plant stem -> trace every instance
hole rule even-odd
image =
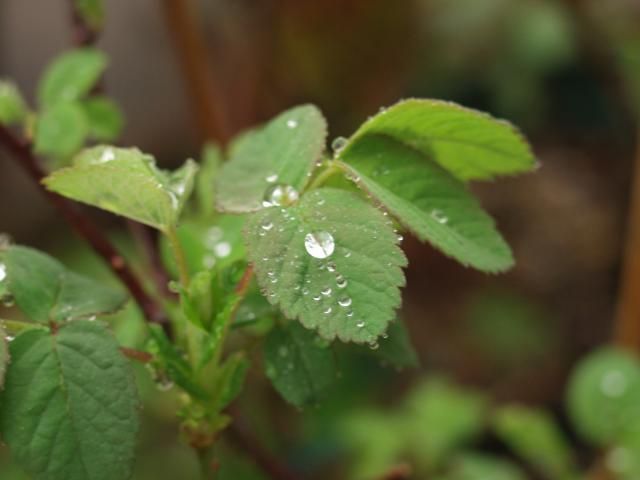
[[[105,236],[88,217],[84,216],[72,202],[42,187],[41,181],[46,175],[37,158],[33,155],[29,144],[18,139],[9,129],[0,125],[0,142],[32,179],[37,184],[41,186],[41,190],[66,221],[80,236],[86,240],[97,254],[102,257],[113,272],[124,284],[131,295],[141,308],[146,318],[150,322],[161,324],[168,334],[168,320],[161,306],[148,294],[123,257]]]
[[[168,29],[171,34],[181,62],[194,109],[196,113],[197,126],[204,139],[217,140],[224,144],[229,140],[231,134],[224,112],[222,97],[215,95],[219,90],[216,86],[216,80],[211,70],[207,55],[207,47],[200,28],[192,11],[192,2],[188,0],[162,0],[164,14]]]
[[[39,324],[32,323],[13,320],[4,319],[0,319],[0,326],[4,329],[7,334],[15,335],[25,330],[36,328],[44,328],[44,326]]]
[[[615,322],[614,340],[616,344],[640,354],[640,130],[639,128],[636,139],[637,145],[634,166],[627,226],[626,242],[624,254]]]
[[[170,227],[165,233],[169,242],[170,247],[172,251],[178,272],[180,281],[183,288],[187,288],[190,282],[188,269],[184,253],[179,239],[175,227]]]

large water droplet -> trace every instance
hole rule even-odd
[[[342,307],[349,307],[352,303],[352,299],[349,297],[343,297],[338,300],[338,304]]]
[[[335,249],[335,242],[333,237],[329,232],[323,231],[315,232],[308,233],[305,237],[305,248],[308,254],[315,258],[322,259],[326,258],[332,255]]]
[[[278,206],[288,206],[296,202],[299,197],[298,191],[293,187],[289,185],[279,184],[269,185],[264,194],[262,205],[265,207]]]
[[[447,223],[449,219],[448,218],[442,211],[438,209],[435,209],[431,211],[431,217],[439,223],[443,224]]]
[[[343,137],[337,137],[331,142],[331,147],[335,154],[339,154],[341,150],[343,150],[347,143],[347,139]]]

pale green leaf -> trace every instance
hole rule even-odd
[[[119,107],[107,97],[99,96],[94,96],[83,101],[82,105],[88,124],[90,136],[99,141],[114,141],[120,134],[124,125],[124,117]]]
[[[38,87],[38,98],[41,105],[45,107],[50,107],[59,102],[68,102],[78,100],[87,94],[92,89],[99,79],[107,65],[106,56],[101,52],[93,48],[82,48],[61,54],[48,66]]]
[[[574,480],[578,478],[574,456],[570,446],[562,431],[554,422],[552,417],[545,411],[514,405],[499,408],[496,412],[494,419],[494,428],[501,439],[519,456],[538,470],[546,478],[557,480]]]
[[[472,453],[466,453],[458,458],[455,462],[452,471],[449,475],[445,476],[443,480],[526,480],[526,476],[519,467],[507,460],[499,457],[488,455]]]
[[[63,102],[44,109],[37,118],[35,126],[35,141],[34,148],[36,153],[62,159],[69,158],[81,149],[89,132],[87,120],[83,110],[79,104],[74,102]]]
[[[490,216],[486,214],[463,183],[433,161],[433,157],[427,155],[386,135],[370,134],[359,138],[342,156],[344,166],[357,181],[358,185],[376,199],[408,229],[415,233],[421,240],[426,241],[463,264],[485,271],[493,272],[507,270],[513,263],[511,251],[496,229]]]
[[[569,413],[578,432],[588,440],[598,445],[608,445],[627,433],[640,430],[640,365],[633,355],[625,351],[612,348],[605,348],[591,354],[579,363],[570,380],[567,393],[567,404]]]
[[[314,332],[306,329],[297,322],[289,322],[285,325],[277,326],[269,333],[266,339],[264,349],[266,375],[271,381],[275,389],[290,403],[298,407],[302,407],[317,404],[324,396],[328,388],[332,385],[336,378],[336,370],[332,351]]]
[[[288,208],[271,207],[255,213],[247,220],[246,233],[249,260],[254,264],[257,281],[271,303],[278,306],[288,318],[296,318],[308,328],[317,330],[322,337],[331,340],[336,337],[345,342],[373,342],[385,332],[400,303],[400,289],[405,281],[401,267],[406,266],[406,258],[398,246],[398,239],[387,217],[356,194],[348,191],[325,188],[308,193],[297,203]]]
[[[18,89],[13,82],[2,80],[0,80],[0,125],[13,125],[21,123],[29,111],[24,100]]]
[[[102,0],[74,0],[75,7],[83,20],[92,30],[101,30],[104,20],[104,9]]]
[[[23,246],[14,246],[0,253],[0,259],[4,264],[6,271],[6,280],[9,291],[22,311],[32,320],[44,323],[51,321],[57,322],[91,318],[116,312],[123,307],[128,297],[120,290],[116,290],[69,271],[56,260],[41,252]]]
[[[156,167],[154,158],[134,148],[128,149],[105,146],[99,146],[85,150],[76,156],[72,166],[58,170],[44,179],[43,183],[52,191],[67,197],[132,219],[164,231],[174,227],[193,187],[197,166],[192,160],[188,160],[181,168],[173,172],[166,172]]]
[[[231,145],[229,151],[229,160],[222,168],[216,184],[217,206],[219,210],[236,213],[260,210],[267,189],[275,184],[287,185],[300,192],[305,187],[315,163],[319,160],[324,149],[327,127],[321,112],[313,105],[303,105],[284,112],[262,127],[242,134]]]
[[[95,322],[80,321],[65,325],[55,332],[39,329],[30,330],[20,334],[10,344],[12,360],[6,376],[5,390],[0,398],[0,427],[3,439],[8,445],[16,461],[37,480],[127,480],[131,476],[139,421],[138,416],[140,408],[133,376],[128,362],[122,355],[115,340],[102,324]]]
[[[408,99],[382,111],[363,124],[349,140],[343,149],[338,152],[338,157],[348,162],[353,149],[370,134],[387,137],[392,141],[414,150],[423,156],[434,160],[461,180],[489,179],[502,175],[511,175],[531,171],[535,166],[535,159],[527,143],[517,129],[507,122],[495,119],[484,113],[449,102],[423,99]]]

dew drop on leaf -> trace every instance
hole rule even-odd
[[[268,231],[272,229],[273,227],[273,223],[269,221],[265,221],[261,226],[262,229],[266,231]]]
[[[365,326],[365,322],[361,320],[362,321],[359,321],[356,325],[357,328],[363,328]]]
[[[336,278],[336,284],[338,288],[342,289],[346,287],[348,282],[347,281],[342,275],[338,275]]]
[[[275,183],[278,179],[278,175],[274,173],[266,176],[265,179],[268,183]]]
[[[431,211],[431,217],[439,223],[444,224],[446,224],[449,219],[441,210],[435,209]]]
[[[332,290],[330,287],[325,287],[321,292],[321,294],[325,296],[329,296],[331,294]]]
[[[228,256],[231,252],[231,246],[229,242],[221,242],[217,244],[216,244],[214,248],[214,252],[217,257],[223,258]]]
[[[7,275],[6,272],[6,267],[4,263],[0,263],[0,282],[3,282],[5,279]]]
[[[345,147],[347,143],[347,139],[343,137],[337,137],[331,142],[331,147],[335,154],[338,154]]]
[[[286,122],[288,128],[293,129],[297,127],[298,126],[298,122],[295,120],[291,119]]]
[[[348,297],[344,296],[346,297],[342,297],[338,300],[338,304],[342,307],[349,307],[352,303],[352,299],[349,297]]]
[[[299,197],[298,191],[293,187],[289,185],[279,184],[269,185],[264,194],[262,205],[265,207],[278,206],[287,206],[296,202]]]
[[[308,233],[305,237],[305,248],[308,254],[314,258],[323,259],[332,255],[335,249],[335,242],[333,237],[329,232],[323,231],[315,232]]]
[[[326,315],[330,314],[332,312],[332,308],[330,307],[328,307],[322,312]]]

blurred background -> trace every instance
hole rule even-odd
[[[111,58],[104,86],[126,113],[127,123],[120,144],[136,146],[155,155],[164,167],[179,165],[187,157],[198,157],[205,137],[226,136],[266,120],[286,107],[305,102],[316,103],[329,119],[330,138],[349,135],[368,116],[404,97],[427,97],[451,100],[515,122],[530,140],[542,167],[531,175],[472,186],[514,250],[517,266],[506,275],[489,276],[468,270],[410,237],[402,244],[410,260],[402,313],[420,360],[420,368],[401,373],[352,358],[344,367],[345,380],[323,407],[303,412],[293,411],[271,392],[257,370],[251,377],[252,400],[241,400],[252,413],[251,423],[278,453],[303,470],[329,471],[342,461],[342,446],[330,426],[338,424],[339,413],[374,405],[392,405],[424,375],[440,371],[461,384],[480,389],[497,401],[516,401],[547,406],[564,422],[562,406],[566,376],[579,356],[611,338],[622,263],[636,144],[639,85],[633,85],[634,72],[640,71],[640,2],[636,0],[203,0],[194,3],[195,22],[204,36],[218,122],[214,129],[197,121],[198,107],[182,69],[175,22],[170,9],[161,0],[105,1],[107,20],[98,44]],[[68,4],[64,1],[0,0],[0,77],[12,78],[33,102],[35,85],[49,59],[72,45]],[[17,242],[52,251],[71,261],[79,256],[77,242],[31,182],[0,149],[0,231],[9,233]],[[187,448],[180,446],[169,401],[155,399],[148,409],[137,479],[198,478],[185,473],[196,464]],[[230,478],[261,478],[248,467],[237,466]],[[117,231],[122,225],[117,219],[96,215],[103,224]],[[500,449],[485,437],[482,448]]]

